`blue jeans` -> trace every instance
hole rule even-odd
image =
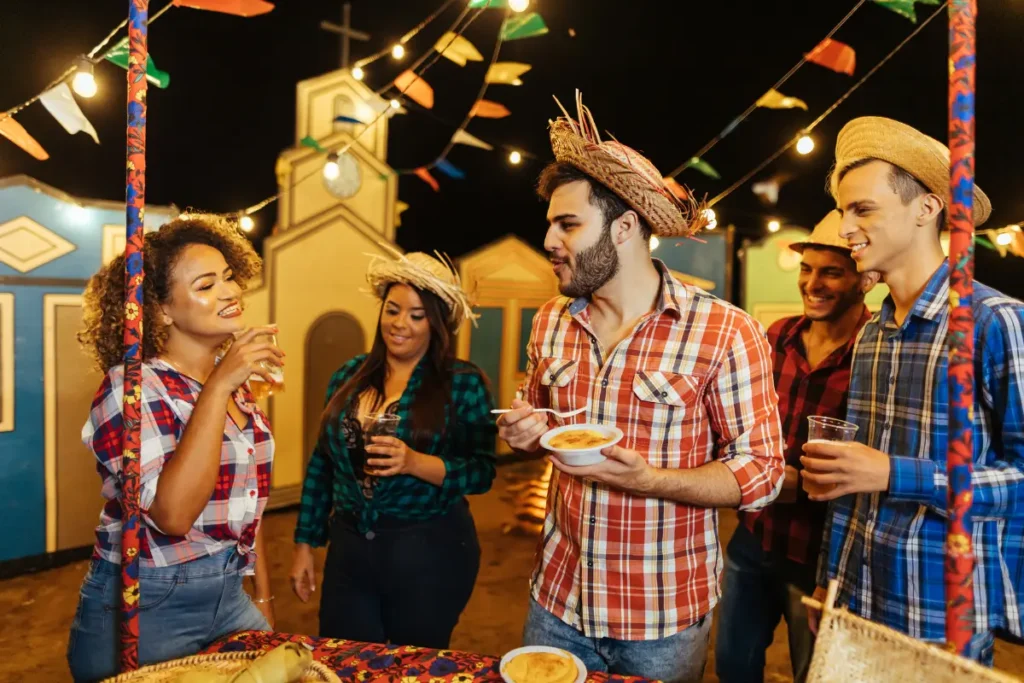
[[[212,556],[173,566],[148,568],[140,566],[139,653],[140,666],[193,655],[217,638],[243,630],[269,630],[269,624],[242,588],[241,558],[233,547]],[[82,584],[77,610],[70,632],[66,658],[75,681],[93,681],[116,675],[118,671],[120,604],[120,566],[94,558]]]
[[[719,608],[719,622],[715,652],[715,667],[721,683],[763,682],[764,678],[765,652],[772,643],[775,629],[781,618],[785,617],[788,627],[790,657],[795,683],[802,683],[807,676],[815,639],[809,628],[806,608],[800,598],[813,592],[813,566],[797,572],[789,561],[781,560],[762,550],[760,540],[741,525],[736,530],[727,548],[722,597]]]
[[[686,629],[676,634],[658,640],[627,641],[608,638],[590,638],[550,613],[531,598],[523,636],[523,644],[557,647],[575,654],[591,672],[607,672],[622,676],[630,675],[670,683],[700,683],[705,668],[712,617],[710,613]]]

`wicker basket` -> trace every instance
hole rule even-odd
[[[806,683],[876,683],[886,681],[905,683],[1020,683],[1018,679],[905,635],[887,627],[874,623],[834,606],[839,583],[833,580],[829,585],[825,605],[804,597],[805,604],[823,610],[808,677]]]
[[[183,674],[190,671],[208,670],[212,672],[235,674],[243,670],[250,662],[266,653],[253,651],[251,652],[235,652],[198,655],[147,666],[107,679],[101,683],[170,683]],[[339,678],[328,668],[318,662],[311,662],[301,679],[301,683],[341,683]]]

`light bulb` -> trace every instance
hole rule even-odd
[[[773,233],[777,232],[781,229],[781,225],[780,221],[776,220],[772,220],[768,222],[767,227],[769,231]]]
[[[393,46],[391,52],[392,57],[397,60],[401,60],[405,57],[406,51],[403,45],[399,43]]]
[[[77,70],[72,81],[72,87],[76,94],[84,98],[91,98],[97,93],[97,87],[93,73],[93,65],[88,61],[83,59],[79,63]]]
[[[510,152],[508,159],[512,165],[516,165],[520,164],[522,160],[522,156],[520,152],[514,150]]]
[[[400,108],[400,102],[396,99],[391,99],[390,104],[391,108],[396,110]]]
[[[1008,246],[1012,243],[1014,238],[1012,232],[1000,232],[996,238],[996,243],[1001,246]]]
[[[717,217],[715,212],[712,208],[708,208],[703,210],[703,215],[706,220],[710,223],[715,222]]]
[[[244,232],[249,232],[253,230],[255,226],[255,221],[251,216],[247,215],[242,215],[239,220],[239,225],[240,229]]]
[[[322,172],[325,179],[330,180],[336,180],[340,175],[340,168],[337,162],[338,157],[336,153],[331,153],[328,157],[327,161],[324,166]]]
[[[517,13],[525,11],[529,5],[529,0],[508,0],[508,6],[512,11]]]
[[[650,250],[653,251],[657,249],[660,244],[660,240],[655,236],[650,237]]]
[[[796,147],[798,153],[802,155],[806,155],[813,151],[815,144],[813,138],[807,135],[803,135],[798,141]]]
[[[357,66],[351,70],[351,74],[354,79],[358,81],[362,81],[365,75],[365,74],[362,68]]]
[[[709,221],[705,227],[706,230],[710,231],[716,229],[716,228],[718,224],[716,219],[713,219]]]

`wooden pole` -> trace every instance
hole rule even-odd
[[[122,510],[121,559],[121,578],[120,667],[122,672],[135,670],[139,667],[138,648],[139,631],[138,612],[140,592],[138,583],[139,549],[140,444],[142,327],[143,323],[143,252],[145,201],[145,157],[146,125],[148,0],[129,0],[128,34],[130,51],[127,78],[126,213],[124,365],[123,425],[121,498]]]
[[[951,181],[947,223],[950,227],[949,324],[948,332],[949,352],[948,376],[949,398],[949,420],[947,461],[949,517],[945,552],[946,641],[949,649],[963,655],[973,632],[973,575],[974,559],[971,537],[971,522],[974,396],[974,322],[972,310],[974,251],[973,197],[974,179],[976,0],[950,0],[949,7],[949,138]]]

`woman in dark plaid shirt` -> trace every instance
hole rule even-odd
[[[376,258],[366,276],[382,305],[378,327],[370,353],[350,360],[330,380],[319,442],[312,454],[303,486],[300,513],[294,537],[296,547],[291,578],[294,591],[305,603],[316,586],[312,548],[328,544],[320,604],[320,636],[447,649],[452,631],[471,595],[479,567],[480,550],[474,524],[465,495],[488,492],[495,475],[496,428],[489,412],[494,405],[482,372],[472,364],[454,359],[453,339],[460,323],[473,317],[468,299],[451,265],[420,252],[392,259]],[[366,432],[376,414],[395,414],[399,421],[395,436],[371,436]]]

